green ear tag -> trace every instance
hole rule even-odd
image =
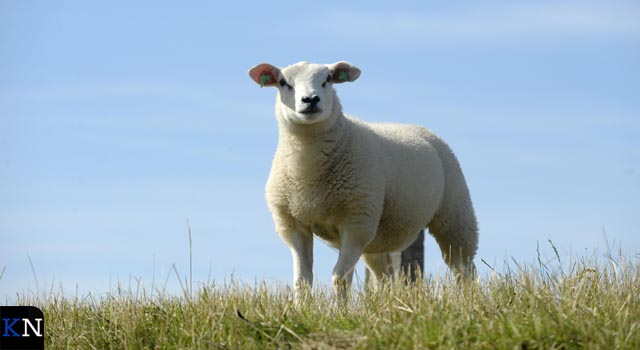
[[[271,81],[272,78],[271,75],[267,74],[268,73],[263,73],[260,77],[260,81],[259,83],[261,87],[262,87]]]
[[[341,81],[347,81],[349,77],[348,78],[348,74],[344,71],[340,71],[339,76],[338,74],[338,79]]]

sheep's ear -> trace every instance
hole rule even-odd
[[[261,87],[266,86],[276,86],[278,83],[278,79],[280,72],[279,68],[269,64],[265,63],[261,63],[253,67],[249,70],[249,75],[253,81],[260,85]]]
[[[328,66],[332,75],[332,83],[354,82],[359,76],[361,72],[360,69],[348,62],[342,61]]]

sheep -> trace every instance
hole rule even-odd
[[[356,263],[361,256],[376,281],[392,275],[391,257],[411,244],[422,229],[427,228],[438,243],[444,259],[456,275],[468,279],[475,275],[474,259],[478,242],[477,222],[464,176],[455,155],[444,141],[429,130],[420,126],[388,123],[367,123],[344,113],[333,85],[357,80],[362,71],[348,62],[343,61],[328,65],[300,62],[282,69],[266,63],[258,64],[249,70],[249,77],[259,85],[277,88],[275,111],[279,133],[278,143],[266,187],[266,200],[274,222],[276,231],[292,252],[294,292],[297,298],[313,284],[313,236],[315,235],[340,252],[332,274],[334,292],[343,299],[347,296]]]

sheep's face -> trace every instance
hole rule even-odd
[[[307,124],[311,124],[323,121],[329,118],[331,114],[335,97],[335,92],[332,87],[331,74],[327,66],[323,65],[311,64],[304,62],[293,65],[281,70],[280,78],[278,82],[280,103],[283,116],[292,122]]]
[[[356,80],[360,74],[360,70],[347,62],[340,62],[330,65],[314,64],[306,62],[301,62],[285,68],[280,69],[268,64],[260,64],[250,70],[249,75],[254,81],[262,86],[273,86],[279,89],[278,97],[280,102],[278,107],[286,120],[299,124],[315,124],[326,120],[332,115],[334,104],[337,98],[332,84]]]

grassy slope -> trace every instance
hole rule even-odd
[[[82,300],[75,300],[52,295],[43,300],[22,300],[21,303],[38,305],[46,315],[46,349],[268,349],[272,348],[329,349],[335,348],[386,349],[640,349],[640,266],[636,257],[633,261],[617,258],[601,263],[588,258],[571,264],[564,269],[541,264],[517,265],[474,284],[460,287],[448,277],[432,278],[417,286],[407,287],[398,282],[367,293],[357,292],[348,307],[337,306],[328,289],[315,289],[312,296],[298,306],[290,300],[291,294],[284,288],[269,288],[263,285],[244,287],[233,283],[221,286],[215,284],[197,291],[193,298],[150,295],[135,296],[132,292],[118,292],[97,300],[87,297]]]

